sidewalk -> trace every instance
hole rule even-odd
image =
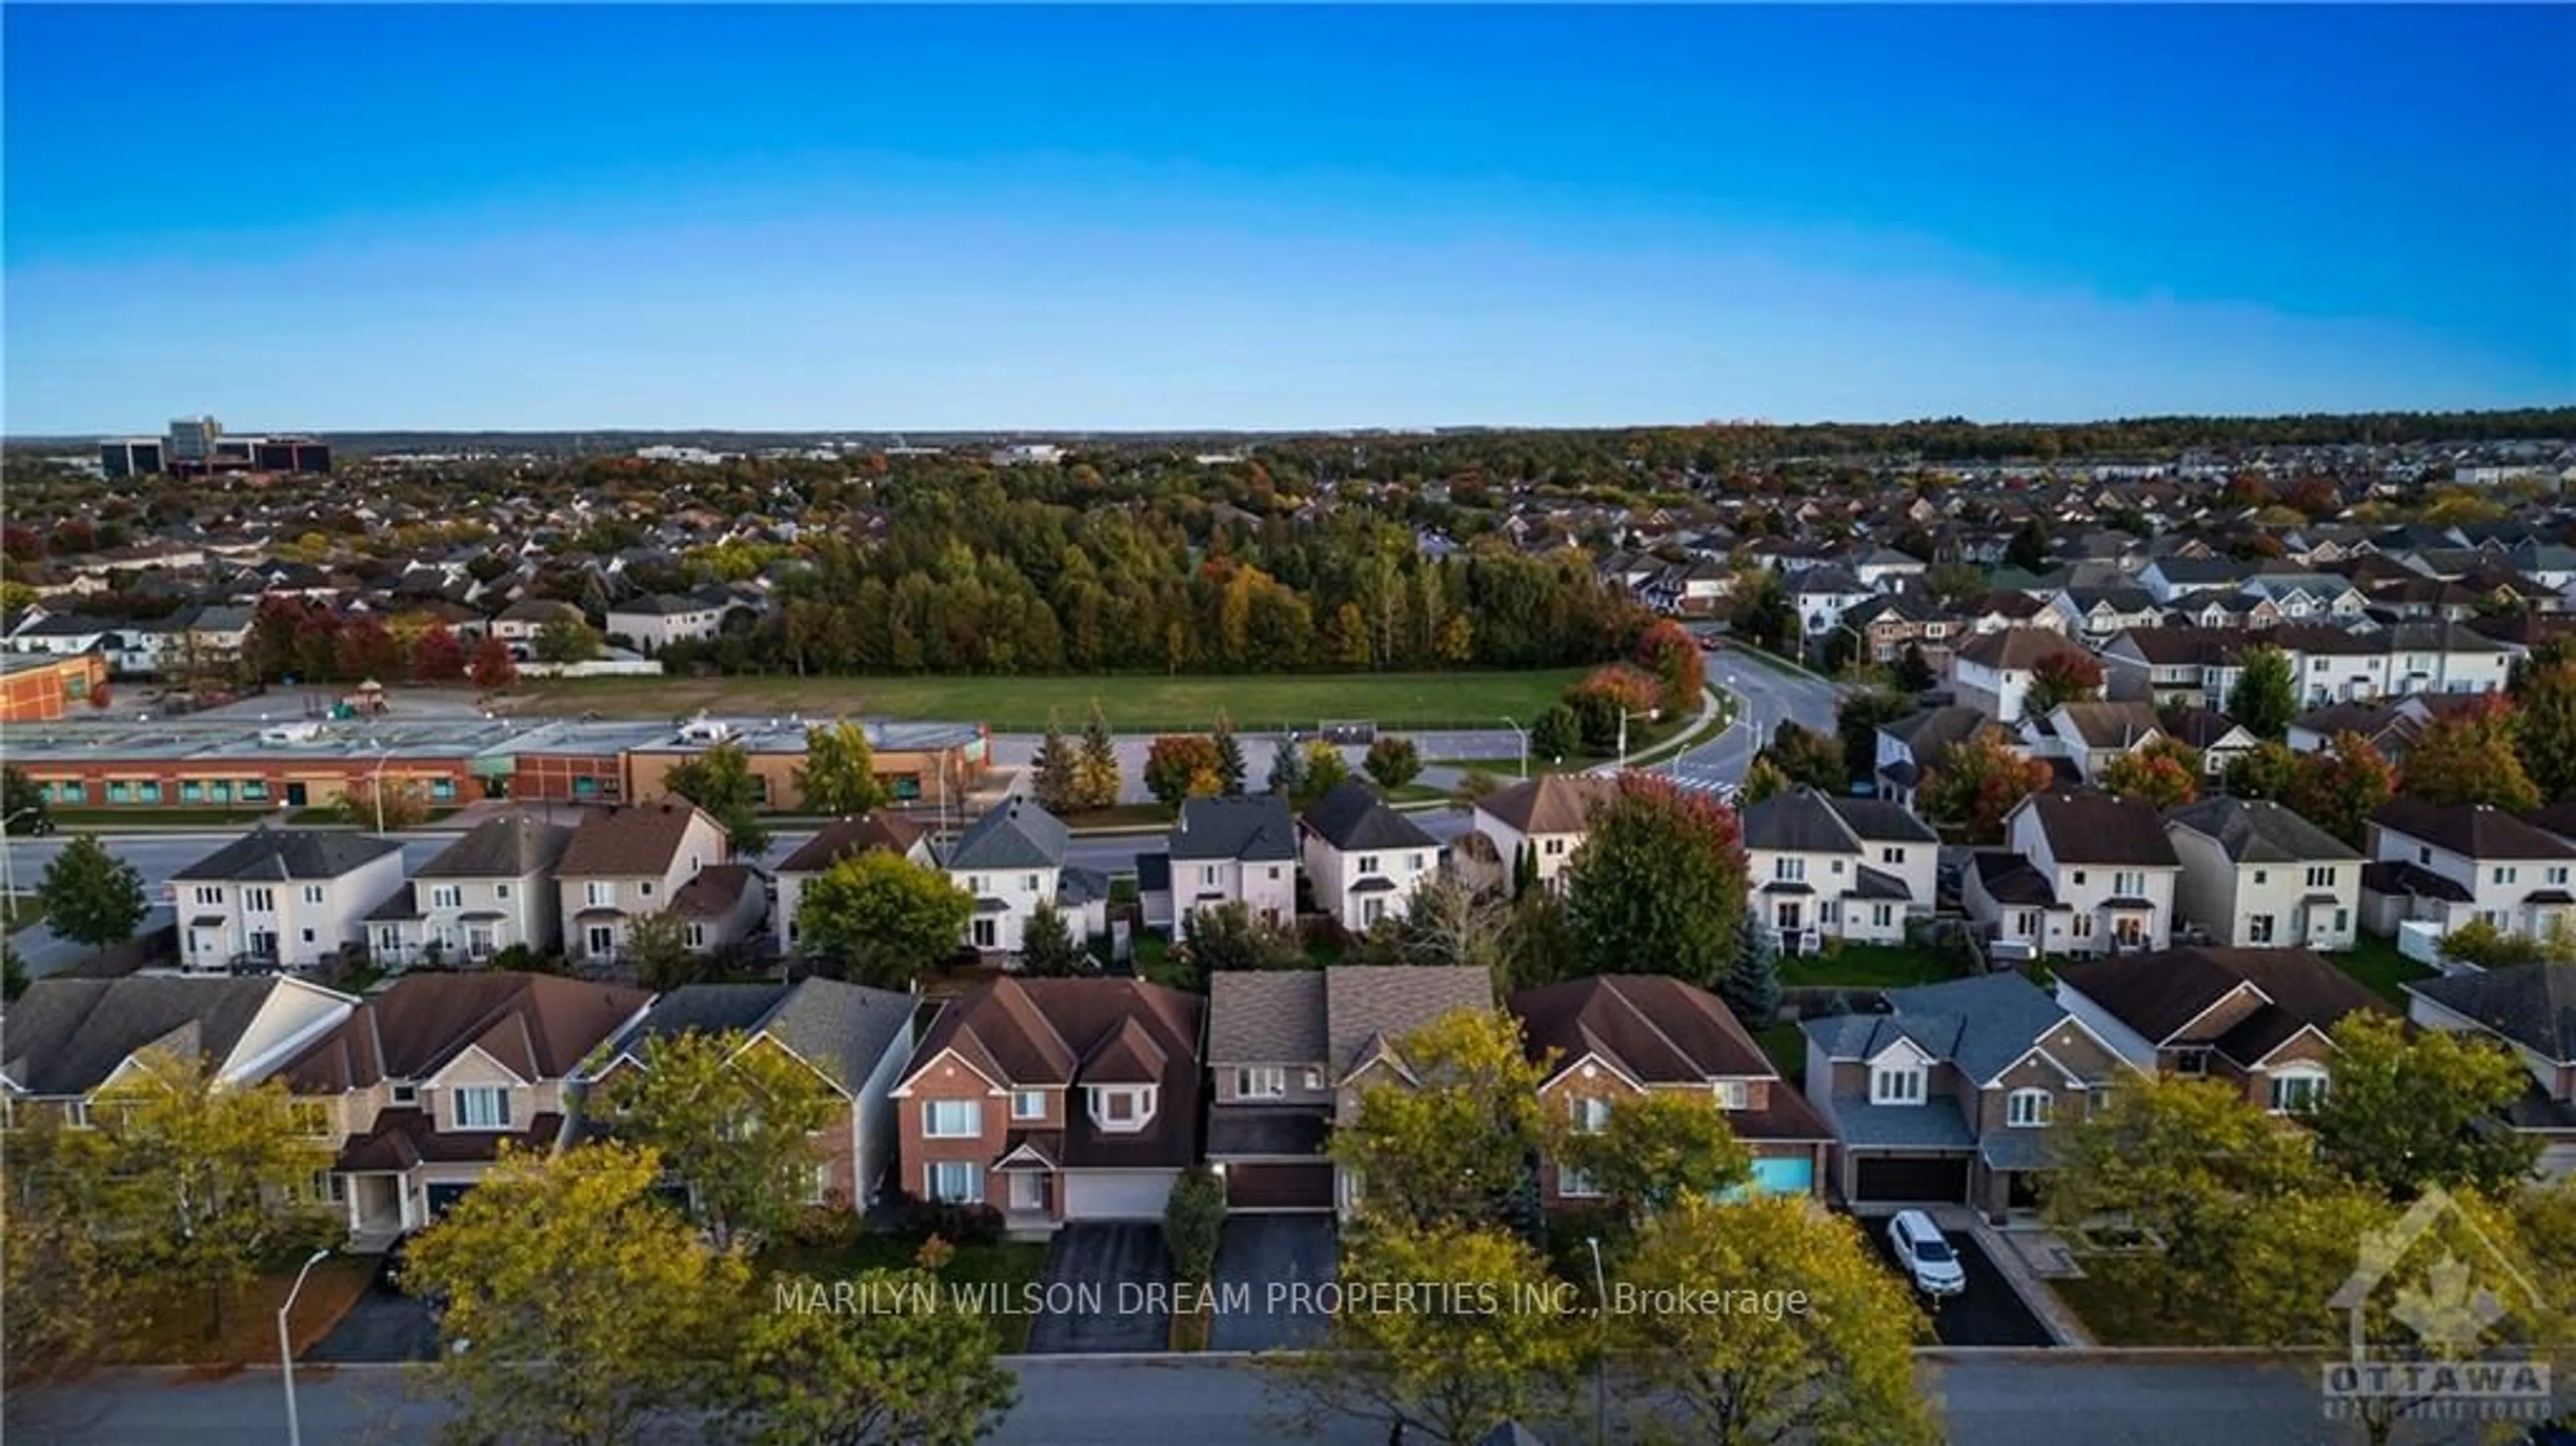
[[[1979,1214],[1972,1214],[1970,1232],[2001,1275],[2010,1282],[2023,1303],[2063,1348],[2098,1349],[2098,1342],[2048,1285],[2044,1275],[2077,1273],[2072,1260],[2057,1235],[2033,1226],[1992,1226]]]

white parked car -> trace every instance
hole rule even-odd
[[[1964,1267],[1955,1251],[1924,1211],[1910,1209],[1899,1212],[1889,1223],[1888,1236],[1897,1258],[1919,1291],[1935,1298],[1961,1294],[1966,1286]]]

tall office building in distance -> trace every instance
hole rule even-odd
[[[209,415],[171,421],[165,438],[137,437],[103,439],[100,445],[101,472],[111,480],[152,475],[203,476],[216,473],[261,472],[323,473],[331,471],[330,445],[307,435],[225,436],[221,421]]]

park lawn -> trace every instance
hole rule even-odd
[[[1958,977],[1961,971],[1956,961],[1944,951],[1907,945],[1844,944],[1837,948],[1811,955],[1781,958],[1779,971],[1782,984],[1797,987],[1892,988],[1939,982]]]
[[[291,1266],[259,1276],[250,1287],[225,1301],[219,1330],[212,1301],[200,1292],[173,1293],[144,1313],[133,1335],[116,1343],[108,1354],[121,1364],[218,1366],[273,1365],[277,1360],[277,1313],[303,1260],[299,1258]],[[291,1325],[298,1354],[322,1340],[372,1284],[378,1258],[335,1253],[314,1268],[297,1298]]]
[[[2208,1340],[2185,1324],[2167,1320],[2156,1312],[2154,1293],[2117,1277],[2115,1273],[2098,1269],[2083,1277],[2059,1277],[2045,1282],[2101,1346],[2111,1348],[2196,1346],[2216,1346],[2228,1343]]]
[[[1124,731],[1208,731],[1222,715],[1242,732],[1312,731],[1324,721],[1369,721],[1390,732],[1501,727],[1503,717],[1530,720],[1589,670],[1572,669],[1345,674],[816,677],[761,676],[527,680],[514,687],[510,706],[521,712],[667,717],[702,709],[715,713],[841,715],[984,722],[999,732],[1039,732],[1052,719],[1076,729],[1096,706],[1114,728]]]
[[[996,1287],[1007,1310],[997,1318],[1004,1354],[1024,1350],[1032,1316],[1019,1308],[1025,1287],[1041,1278],[1049,1247],[1045,1242],[1003,1240],[991,1243],[958,1245],[940,1273],[941,1280],[952,1287]],[[758,1263],[765,1273],[776,1274],[797,1273],[828,1283],[849,1279],[869,1269],[898,1270],[915,1266],[922,1241],[909,1235],[869,1232],[847,1246],[776,1245],[763,1252]]]
[[[2364,932],[2356,935],[2356,948],[2329,956],[2347,973],[2402,1009],[2408,1002],[2401,986],[2408,982],[2433,977],[2437,971],[2403,955],[2392,940]]]

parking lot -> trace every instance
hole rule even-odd
[[[1171,1327],[1168,1289],[1174,1273],[1157,1223],[1086,1223],[1065,1225],[1052,1239],[1042,1279],[1046,1302],[1070,1307],[1041,1311],[1033,1320],[1026,1350],[1032,1354],[1157,1352],[1168,1349]]]
[[[1338,1248],[1333,1217],[1319,1214],[1237,1214],[1226,1219],[1214,1273],[1217,1293],[1226,1304],[1211,1322],[1209,1348],[1228,1352],[1311,1347],[1318,1341],[1328,1320],[1314,1305],[1313,1287],[1337,1278]]]
[[[1946,1229],[1942,1232],[1961,1259],[1967,1284],[1963,1293],[1937,1302],[1917,1294],[1917,1300],[1931,1316],[1940,1344],[1963,1347],[2048,1347],[2055,1343],[2043,1323],[2029,1310],[1980,1245],[1966,1230]],[[1887,1221],[1881,1218],[1861,1222],[1876,1250],[1911,1285],[1887,1238]]]

